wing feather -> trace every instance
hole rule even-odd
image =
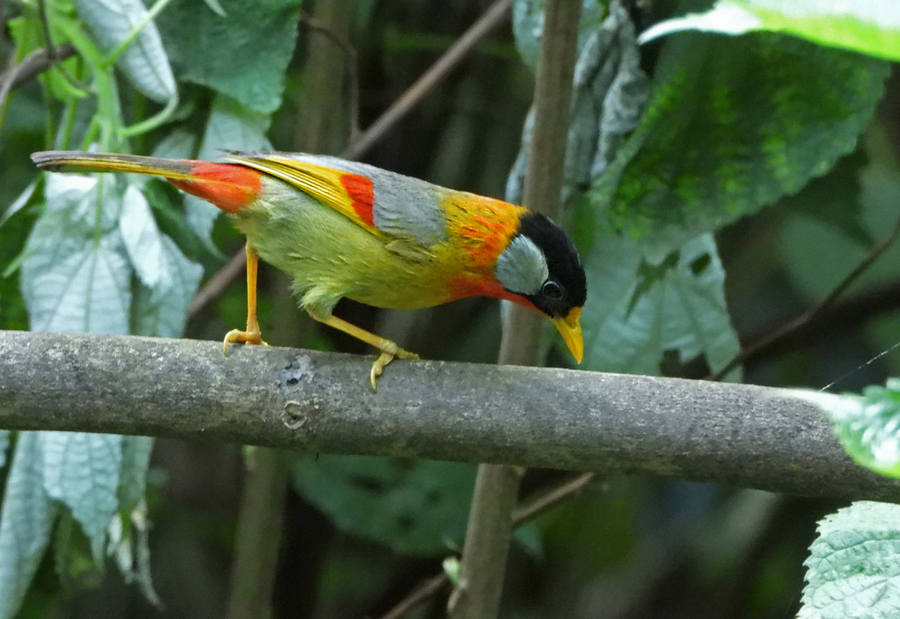
[[[339,212],[373,234],[378,235],[384,234],[374,225],[374,190],[372,180],[368,177],[276,154],[255,154],[234,152],[227,155],[225,160],[258,170],[286,182]]]

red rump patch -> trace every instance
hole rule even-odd
[[[190,173],[197,178],[193,180],[169,179],[172,184],[186,192],[208,201],[226,212],[234,213],[241,210],[258,197],[261,189],[261,173],[250,168],[236,164],[204,162],[199,162],[191,168]]]
[[[351,199],[353,208],[361,219],[369,226],[374,226],[374,219],[373,215],[374,199],[373,183],[369,178],[362,176],[348,173],[341,176],[340,181],[348,195]]]

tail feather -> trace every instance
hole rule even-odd
[[[31,159],[40,168],[48,171],[59,172],[78,170],[101,172],[124,172],[158,176],[172,180],[197,180],[191,170],[200,162],[189,160],[174,160],[143,156],[106,153],[95,153],[75,151],[44,151],[31,154]]]
[[[242,165],[231,163],[216,163],[193,160],[175,160],[144,156],[72,151],[45,151],[31,154],[32,161],[42,169],[54,172],[75,170],[101,172],[118,172],[133,173],[163,177],[182,190],[206,200],[228,212],[235,213],[243,209],[258,197],[262,188],[261,172]]]

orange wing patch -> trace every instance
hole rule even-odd
[[[320,202],[334,209],[374,234],[382,234],[374,225],[373,209],[374,205],[374,194],[372,182],[369,178],[335,169],[275,154],[257,154],[251,155],[232,153],[226,159],[235,163],[239,163],[287,182]]]

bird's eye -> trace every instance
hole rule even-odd
[[[542,286],[541,292],[544,297],[554,300],[558,300],[562,298],[564,293],[562,287],[554,281],[548,280]]]

